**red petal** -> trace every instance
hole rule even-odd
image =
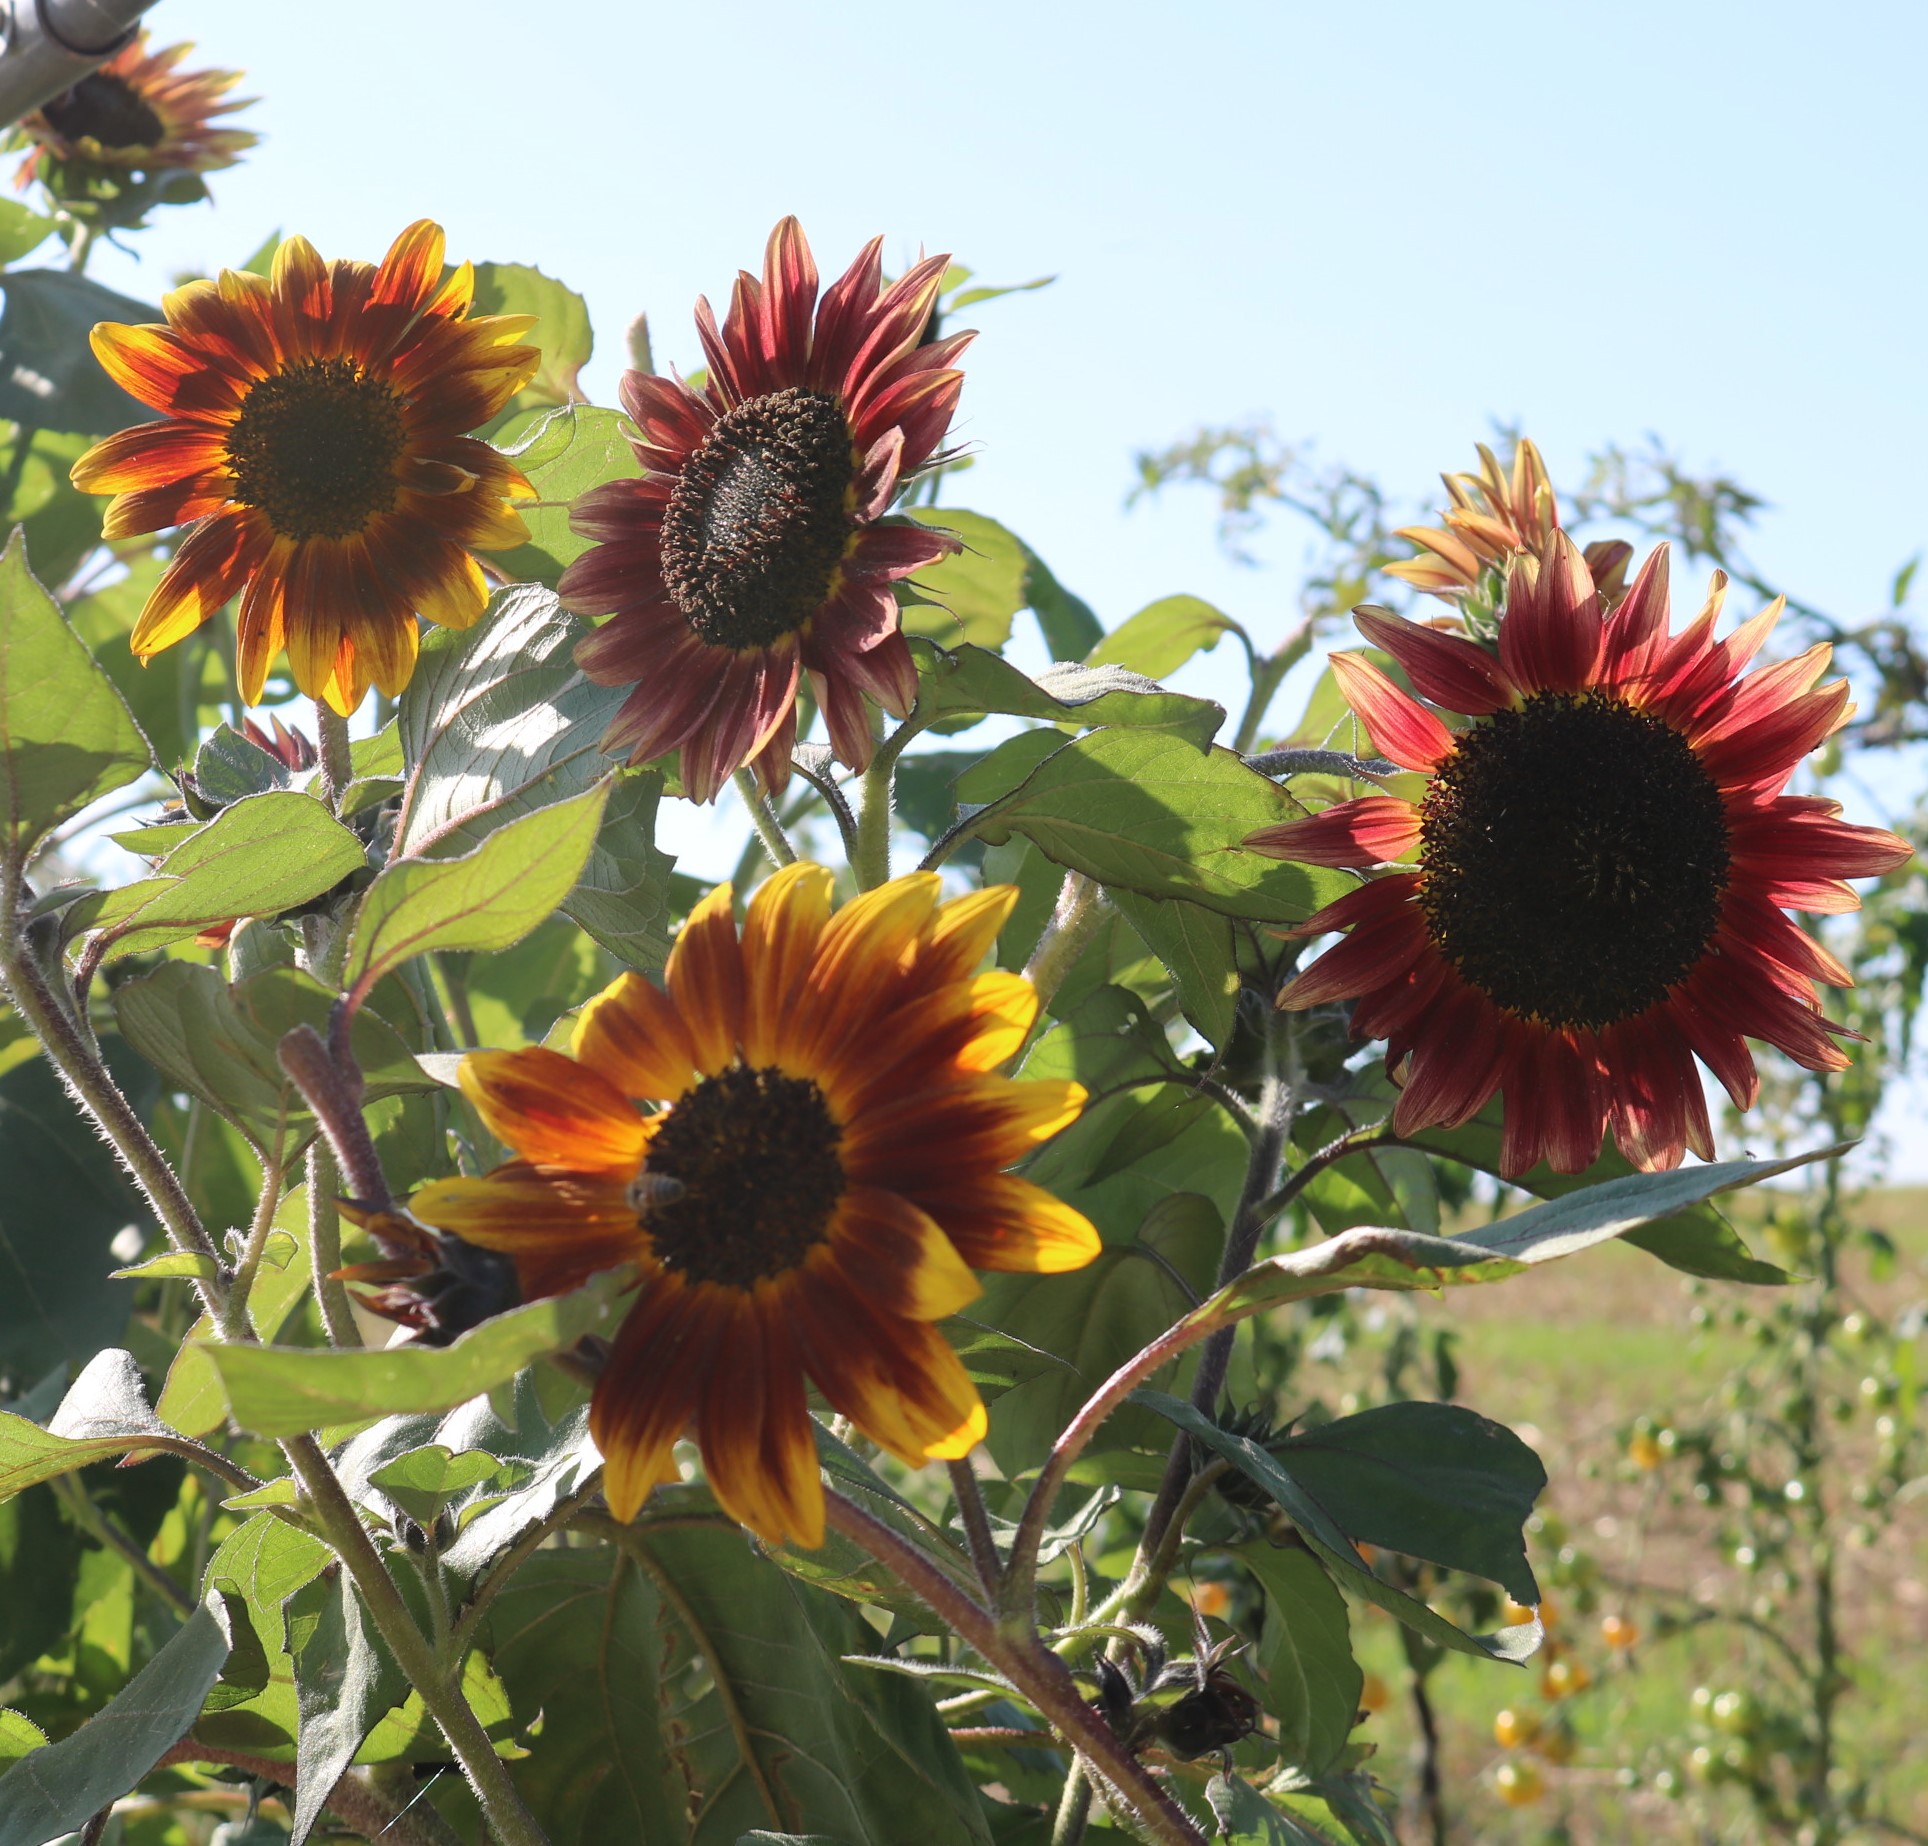
[[[1512,705],[1515,693],[1496,657],[1469,640],[1416,624],[1367,604],[1353,610],[1355,624],[1371,639],[1397,660],[1421,695],[1444,708],[1474,716],[1487,715]]]
[[[1523,692],[1579,692],[1594,684],[1606,639],[1597,596],[1582,555],[1563,531],[1555,530],[1540,557],[1517,558],[1510,572],[1498,639],[1501,663],[1513,684]]]
[[[1313,865],[1359,868],[1396,861],[1420,844],[1420,810],[1412,803],[1388,796],[1368,796],[1337,804],[1311,816],[1261,829],[1246,837],[1244,847],[1267,856]]]
[[[1431,711],[1416,702],[1362,655],[1341,651],[1331,656],[1330,663],[1345,699],[1361,717],[1381,753],[1406,769],[1431,772],[1455,746],[1452,734]]]

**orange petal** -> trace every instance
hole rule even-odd
[[[965,1261],[982,1270],[1051,1274],[1080,1269],[1099,1255],[1103,1243],[1091,1221],[1045,1189],[1016,1175],[997,1173],[923,1202],[937,1215]]]
[[[579,1016],[571,1048],[576,1061],[604,1078],[625,1097],[669,1101],[683,1094],[696,1080],[695,1056],[681,1017],[673,1003],[647,979],[634,972],[627,972],[589,1001]]]
[[[727,1512],[772,1545],[793,1542],[813,1549],[824,1541],[824,1505],[814,1428],[807,1410],[802,1360],[784,1308],[784,1290],[768,1289],[752,1294],[719,1288],[718,1314],[727,1320],[720,1344],[727,1358],[708,1367],[697,1412],[704,1472],[718,1501]]]
[[[801,860],[767,878],[750,902],[743,928],[741,949],[746,985],[742,1035],[744,1054],[751,1066],[779,1063],[786,1017],[815,957],[823,929],[830,916],[834,881],[829,870]]]
[[[935,922],[918,958],[920,975],[928,968],[931,985],[971,974],[991,949],[1019,899],[1017,886],[996,884],[947,900],[938,906]]]
[[[597,1383],[591,1403],[590,1432],[605,1461],[604,1492],[616,1519],[633,1520],[656,1483],[678,1478],[672,1448],[698,1410],[710,1369],[729,1362],[724,1343],[730,1327],[722,1290],[690,1289],[668,1272],[650,1278],[618,1332],[608,1364]]]
[[[427,303],[439,285],[444,264],[445,238],[441,227],[429,219],[418,219],[398,235],[379,267],[370,305],[395,303],[413,309]]]
[[[493,1134],[528,1161],[586,1172],[605,1171],[631,1177],[639,1166],[648,1137],[641,1117],[610,1082],[597,1072],[545,1047],[534,1047],[512,1052],[479,1051],[466,1055],[460,1068],[460,1086]]]
[[[734,917],[732,886],[718,886],[694,906],[672,949],[665,971],[665,984],[688,1033],[697,1068],[710,1076],[719,1074],[736,1060],[743,1008],[744,970]]]
[[[878,1188],[851,1187],[840,1198],[830,1228],[831,1255],[848,1284],[884,1312],[921,1322],[942,1319],[978,1297],[982,1287],[935,1218],[899,1193]]]
[[[450,1178],[432,1182],[412,1196],[409,1207],[416,1218],[477,1245],[514,1256],[525,1299],[536,1299],[574,1289],[595,1273],[645,1258],[648,1249],[621,1178],[539,1170],[518,1161],[498,1168],[483,1178]]]

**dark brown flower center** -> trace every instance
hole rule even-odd
[[[1419,901],[1435,945],[1461,976],[1508,1012],[1554,1027],[1600,1029],[1647,1009],[1690,972],[1713,940],[1730,861],[1722,794],[1680,731],[1618,699],[1600,695],[1539,694],[1462,732],[1421,802],[1423,881]]]
[[[748,400],[723,415],[685,465],[662,518],[661,560],[664,583],[693,631],[708,644],[738,649],[762,648],[801,628],[827,600],[852,527],[847,500],[856,470],[856,455],[842,408],[832,396],[792,387]]]
[[[302,360],[250,386],[226,444],[236,500],[260,508],[278,535],[297,540],[360,534],[374,516],[392,508],[399,492],[395,466],[407,440],[401,398],[386,383],[370,378],[350,359]]]
[[[677,1102],[649,1147],[647,1174],[681,1183],[682,1190],[656,1185],[657,1199],[646,1204],[646,1225],[658,1259],[690,1280],[746,1289],[797,1268],[824,1238],[846,1181],[837,1150],[842,1134],[816,1084],[769,1068],[739,1066],[705,1080]]]
[[[165,137],[165,125],[136,89],[117,76],[96,70],[41,108],[43,116],[69,142],[89,136],[106,149],[153,148]]]

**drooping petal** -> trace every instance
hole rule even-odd
[[[1420,810],[1411,803],[1388,796],[1368,796],[1340,803],[1309,816],[1263,828],[1247,836],[1243,844],[1248,850],[1299,863],[1346,868],[1363,868],[1399,860],[1417,848],[1421,839]]]
[[[1453,749],[1453,735],[1436,716],[1405,693],[1362,655],[1339,651],[1330,657],[1330,666],[1348,703],[1361,717],[1380,752],[1405,769],[1428,772],[1434,769]]]

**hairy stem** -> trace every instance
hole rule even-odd
[[[281,1198],[283,1182],[283,1155],[286,1123],[284,1114],[278,1122],[269,1155],[263,1163],[262,1184],[257,1207],[220,1323],[221,1337],[230,1342],[248,1338],[247,1305],[256,1280]]]
[[[1095,880],[1075,871],[1066,872],[1054,912],[1024,968],[1023,975],[1038,993],[1039,1011],[1043,1013],[1091,939],[1105,913],[1102,889]]]
[[[752,771],[746,768],[736,771],[733,780],[744,802],[758,837],[773,866],[780,867],[796,862],[798,855],[783,829],[766,795],[762,792]]]
[[[334,711],[325,701],[318,699],[314,702],[317,725],[317,735],[322,794],[331,811],[339,814],[343,795],[352,777],[352,761],[347,719]]]
[[[311,1144],[307,1158],[308,1218],[315,1290],[329,1344],[338,1348],[355,1348],[362,1344],[345,1285],[334,1273],[341,1267],[340,1217],[335,1200],[341,1181],[333,1155],[325,1141],[319,1137]]]
[[[423,1804],[398,1807],[372,1785],[368,1771],[349,1771],[340,1778],[324,1803],[344,1824],[383,1846],[451,1846],[458,1838],[436,1810]],[[235,1768],[261,1781],[286,1785],[294,1765],[238,1751],[228,1746],[201,1743],[190,1737],[166,1750],[155,1767],[212,1763]]]
[[[374,1623],[410,1684],[417,1690],[456,1755],[501,1846],[549,1846],[545,1833],[520,1799],[508,1772],[451,1674],[419,1628],[334,1471],[311,1436],[286,1440],[283,1448],[312,1505],[321,1528],[351,1576]]]
[[[890,850],[895,754],[880,748],[862,777],[855,845],[850,864],[861,890],[877,888],[890,878]]]
[[[957,1459],[947,1464],[970,1555],[987,1594],[995,1599],[1002,1574],[1002,1566],[980,1489],[968,1459]]]

